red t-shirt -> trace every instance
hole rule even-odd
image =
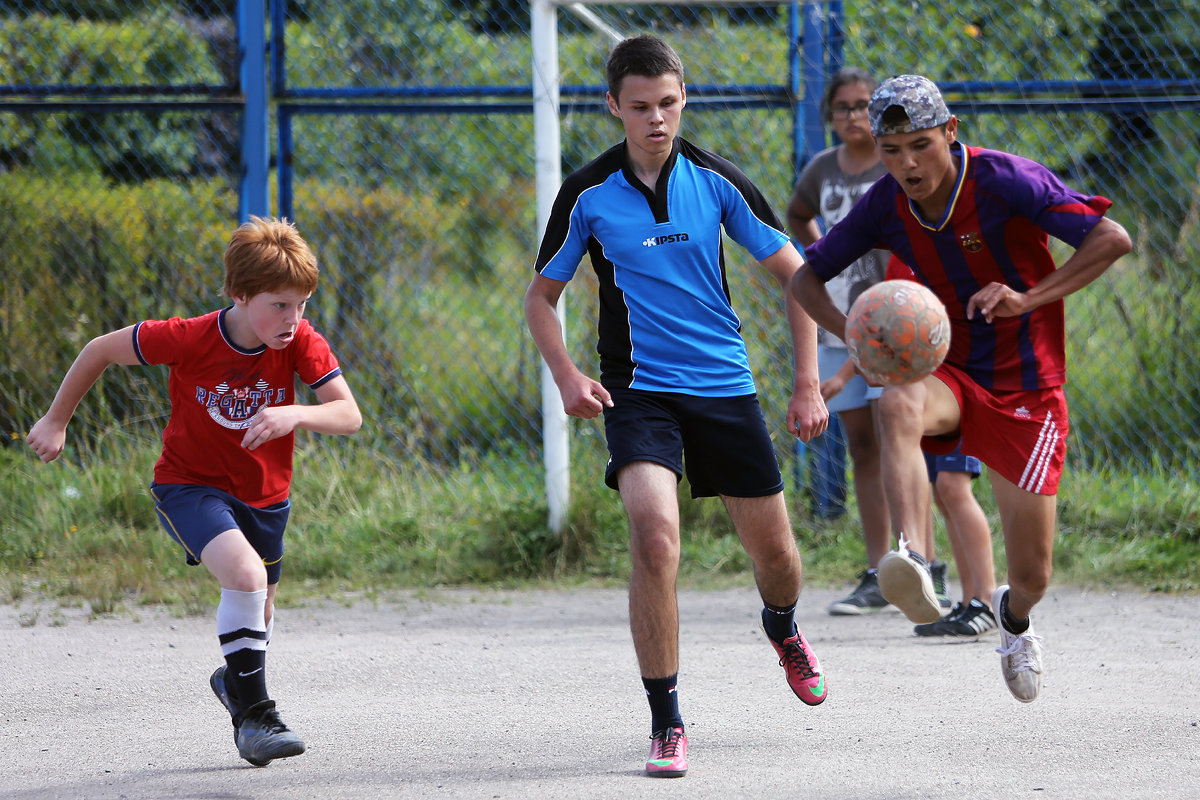
[[[163,450],[154,470],[155,483],[204,485],[220,489],[255,507],[265,507],[287,499],[291,483],[294,433],[261,445],[251,452],[240,443],[254,415],[265,406],[293,404],[297,377],[314,390],[342,372],[325,338],[303,319],[292,342],[281,351],[264,346],[248,351],[235,344],[224,329],[227,308],[189,319],[148,320],[137,324],[133,330],[135,353],[145,365],[164,364],[170,368],[168,387],[172,413],[163,434]]]

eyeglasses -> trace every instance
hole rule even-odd
[[[836,119],[846,119],[854,115],[861,115],[867,113],[869,104],[866,102],[861,102],[852,106],[844,105],[836,105],[832,106],[831,111],[832,117]]]

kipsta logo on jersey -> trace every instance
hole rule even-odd
[[[963,234],[959,237],[961,245],[966,252],[974,254],[981,252],[984,248],[984,243],[981,234],[977,232]]]
[[[678,233],[676,234],[667,234],[655,237],[649,237],[642,242],[643,247],[653,247],[659,245],[680,242],[685,242],[689,240],[689,235],[686,233]]]
[[[278,405],[286,402],[287,389],[272,389],[268,383],[260,377],[252,384],[233,387],[227,381],[223,381],[210,391],[200,386],[196,386],[196,400],[204,405],[211,418],[223,427],[234,430],[243,430],[249,426],[253,418],[262,408],[273,404]]]

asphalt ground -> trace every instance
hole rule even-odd
[[[0,799],[301,798],[308,800],[411,798],[957,798],[1195,798],[1200,791],[1200,597],[1054,588],[1033,614],[1048,659],[1042,696],[1027,706],[1010,697],[1000,675],[996,635],[968,643],[919,640],[901,616],[827,617],[823,608],[851,587],[804,590],[798,620],[826,669],[831,695],[815,709],[795,699],[758,624],[759,603],[754,590],[681,591],[681,706],[690,739],[688,777],[671,780],[644,777],[650,721],[629,637],[625,591],[429,591],[281,609],[268,659],[269,684],[284,719],[308,744],[308,753],[257,769],[236,756],[229,719],[208,688],[208,676],[220,662],[213,620],[142,608],[90,621],[85,610],[26,604],[0,607],[0,650],[5,678],[0,687]]]

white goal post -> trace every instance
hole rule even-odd
[[[531,0],[532,89],[536,174],[537,238],[539,242],[547,224],[552,206],[561,184],[561,145],[559,115],[560,99],[560,80],[557,33],[557,12],[561,5],[594,30],[616,43],[623,36],[607,25],[578,0]],[[549,510],[548,525],[554,532],[560,532],[565,524],[570,504],[569,422],[556,386],[546,364],[542,360],[541,377],[545,487]],[[603,0],[592,5],[748,5],[746,0],[621,0]],[[559,301],[557,313],[565,337],[567,321],[565,292]]]

